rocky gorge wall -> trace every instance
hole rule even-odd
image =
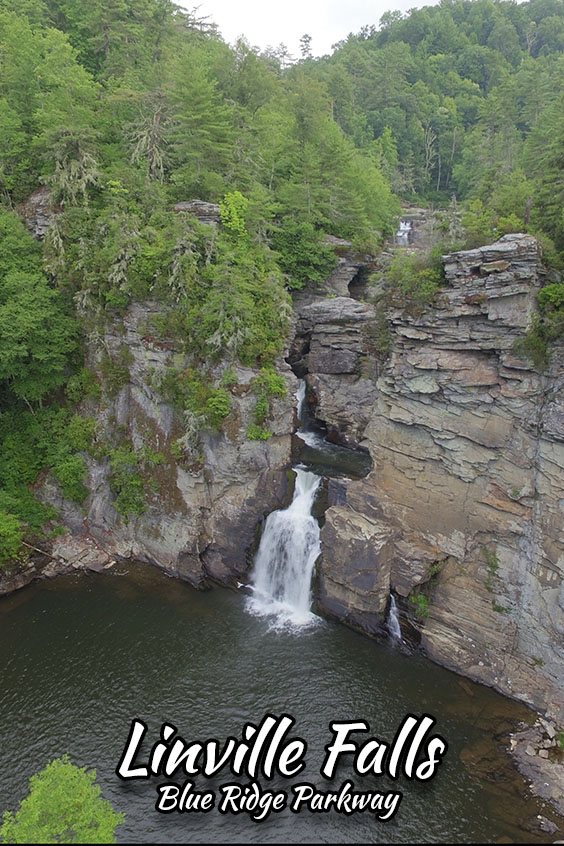
[[[137,455],[147,451],[161,455],[158,463],[140,468],[145,490],[146,513],[126,518],[114,508],[116,496],[111,486],[111,459],[87,457],[89,498],[79,507],[62,498],[58,486],[49,479],[44,485],[40,496],[57,507],[75,539],[82,537],[97,543],[104,554],[119,558],[132,558],[150,563],[199,587],[209,578],[218,581],[232,581],[248,569],[247,555],[258,525],[267,513],[284,503],[287,494],[294,412],[295,377],[282,359],[278,364],[290,387],[286,397],[271,398],[270,440],[248,440],[245,430],[253,422],[256,397],[251,388],[259,369],[232,367],[235,384],[230,387],[232,410],[221,431],[203,430],[198,455],[179,457],[175,444],[184,435],[183,417],[164,397],[159,387],[160,377],[170,368],[180,373],[191,364],[172,341],[157,341],[146,328],[160,307],[156,302],[133,303],[123,317],[108,324],[101,342],[88,344],[88,366],[99,375],[104,369],[103,359],[120,363],[126,350],[127,379],[111,397],[104,393],[100,401],[87,400],[80,411],[96,418],[99,438],[120,438],[131,444]],[[65,556],[70,539],[64,537],[55,543],[54,553]],[[218,364],[218,379],[226,365]]]
[[[99,375],[107,362],[127,361],[127,377],[115,390],[84,402],[81,412],[96,418],[100,436],[125,439],[140,455],[145,450],[162,455],[158,464],[141,468],[146,495],[146,512],[128,520],[116,510],[109,458],[87,456],[89,497],[81,507],[68,503],[52,479],[44,479],[40,496],[55,505],[72,534],[55,540],[46,572],[34,563],[5,587],[12,590],[39,576],[61,571],[59,557],[95,568],[119,556],[148,562],[199,587],[211,580],[230,583],[248,571],[255,532],[266,514],[287,502],[295,415],[295,374],[306,377],[315,418],[326,427],[328,439],[369,451],[374,469],[362,480],[329,479],[316,598],[323,611],[369,634],[383,633],[391,590],[399,603],[403,621],[418,629],[422,648],[431,659],[526,702],[562,722],[564,718],[564,348],[554,348],[549,371],[541,375],[513,351],[536,310],[536,295],[546,279],[536,239],[512,234],[489,246],[444,257],[446,284],[434,307],[416,313],[398,309],[388,313],[391,352],[385,364],[374,352],[374,338],[381,329],[382,309],[349,296],[366,267],[366,258],[353,253],[345,241],[334,243],[340,263],[318,292],[297,296],[290,350],[276,363],[289,388],[286,397],[271,398],[270,439],[250,441],[245,432],[254,419],[256,369],[237,367],[231,393],[232,411],[218,432],[203,431],[196,460],[181,459],[174,446],[184,433],[182,417],[159,388],[159,376],[171,368],[181,372],[190,364],[174,342],[155,339],[147,328],[160,308],[156,302],[134,303],[88,344],[87,365]],[[218,208],[208,205],[188,211],[204,215],[207,224],[218,225]],[[40,194],[37,235],[44,231],[44,202]],[[225,362],[211,378],[219,379]]]
[[[284,377],[288,388],[286,397],[274,396],[269,399],[268,440],[248,440],[247,429],[254,422],[257,397],[252,385],[260,369],[233,365],[228,387],[232,410],[217,432],[203,427],[197,449],[186,452],[177,448],[186,428],[181,410],[174,407],[162,386],[162,375],[173,372],[181,375],[195,365],[182,351],[180,342],[152,330],[152,324],[163,308],[155,301],[133,302],[122,317],[108,318],[88,332],[85,363],[101,385],[101,397],[84,400],[76,411],[96,420],[96,440],[107,445],[101,457],[83,453],[89,475],[85,481],[90,494],[80,506],[63,498],[59,485],[47,474],[35,490],[40,499],[55,506],[70,533],[55,537],[47,555],[33,555],[29,563],[0,578],[0,596],[38,579],[74,569],[99,569],[111,564],[114,558],[134,558],[154,565],[201,588],[210,581],[232,582],[247,571],[257,528],[268,513],[287,502],[292,433],[295,427],[294,393],[298,382],[281,355],[275,365]],[[107,448],[124,444],[138,455],[158,456],[158,461],[139,461],[139,475],[144,491],[145,513],[124,515],[116,509],[116,492],[112,485],[111,457]],[[49,189],[39,189],[18,210],[33,237],[42,239],[58,210],[52,207]],[[215,204],[195,200],[176,205],[175,212],[193,214],[205,225],[217,227],[220,223],[220,208]],[[207,375],[218,383],[229,362],[219,362]]]
[[[318,400],[318,414],[346,440],[356,440],[369,449],[375,468],[365,480],[332,482],[322,535],[323,553],[319,576],[320,607],[345,622],[373,634],[382,631],[390,590],[396,594],[406,616],[417,623],[424,652],[434,660],[523,701],[561,720],[564,716],[564,349],[554,348],[549,371],[541,375],[512,350],[524,334],[536,307],[536,296],[545,279],[538,243],[530,236],[512,234],[489,246],[444,257],[446,283],[437,306],[418,314],[397,310],[391,312],[392,354],[382,371],[367,376],[366,336],[360,330],[373,313],[370,307],[342,298],[306,305],[299,316],[303,327],[309,319],[308,381]],[[351,355],[342,355],[342,342]]]

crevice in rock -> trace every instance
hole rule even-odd
[[[371,265],[362,265],[348,284],[349,297],[358,301],[363,301],[367,300],[369,294],[370,278],[373,268]]]

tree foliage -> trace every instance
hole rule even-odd
[[[125,819],[124,815],[115,811],[109,801],[103,799],[100,788],[95,782],[96,773],[73,765],[67,756],[49,762],[43,771],[31,777],[29,794],[22,802],[17,812],[5,811],[0,832],[4,843],[105,843],[116,843],[115,830]]]

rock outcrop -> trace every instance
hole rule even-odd
[[[363,410],[369,412],[376,397],[374,381],[364,375],[364,366],[368,345],[366,329],[375,319],[374,307],[347,297],[330,297],[304,305],[298,311],[295,335],[290,358],[296,373],[307,376],[308,384],[316,399],[316,417],[327,426],[329,438],[347,445],[357,444],[368,421],[368,416],[363,414]]]
[[[197,199],[195,200],[180,202],[174,206],[174,211],[178,213],[187,213],[196,217],[203,225],[209,225],[218,226],[221,220],[219,204],[212,203]]]
[[[350,296],[350,286],[360,274],[364,273],[371,258],[354,250],[352,242],[329,235],[325,241],[326,245],[332,247],[336,252],[338,263],[333,271],[319,287],[319,292],[333,296],[344,297]]]
[[[131,304],[123,319],[111,324],[97,346],[89,345],[89,367],[100,374],[108,369],[108,361],[120,364],[123,383],[110,397],[105,391],[102,401],[83,410],[95,416],[101,433],[115,439],[116,432],[140,454],[147,450],[161,456],[159,463],[140,468],[146,495],[146,512],[127,520],[114,509],[116,496],[111,487],[110,460],[88,458],[90,495],[83,510],[63,500],[56,485],[47,482],[41,494],[60,510],[64,523],[78,535],[85,533],[98,541],[117,558],[133,558],[153,564],[200,587],[209,579],[230,582],[248,569],[247,552],[252,545],[256,527],[267,513],[285,503],[288,485],[287,470],[290,463],[296,381],[287,364],[279,363],[289,385],[288,397],[271,400],[272,416],[268,423],[272,436],[268,441],[248,441],[245,430],[254,420],[255,397],[250,386],[258,371],[241,367],[235,370],[236,383],[232,387],[232,412],[219,432],[203,431],[197,457],[180,456],[175,442],[184,435],[182,416],[168,403],[159,387],[160,378],[167,368],[185,369],[190,364],[171,341],[157,341],[148,329],[152,317],[160,309],[156,303]]]
[[[42,239],[45,235],[50,226],[54,216],[60,209],[54,208],[50,189],[45,186],[36,190],[28,197],[26,201],[20,204],[17,209],[26,227],[36,239]]]
[[[389,591],[393,589],[409,616],[418,608],[422,647],[432,659],[562,719],[564,715],[564,538],[562,533],[564,493],[564,349],[554,349],[550,371],[542,375],[514,352],[514,344],[525,332],[536,306],[536,296],[545,279],[538,244],[530,235],[510,235],[490,246],[444,257],[446,283],[437,306],[417,315],[397,310],[391,314],[393,349],[390,360],[360,409],[351,399],[348,414],[361,420],[368,416],[361,443],[370,450],[375,470],[364,480],[340,484],[338,501],[328,509],[322,535],[324,553],[320,576],[322,606],[350,624],[374,631],[382,621]],[[309,380],[325,378],[310,373]]]

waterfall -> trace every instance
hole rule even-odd
[[[309,446],[318,448],[324,444],[324,439],[318,432],[308,431],[305,427],[304,412],[305,406],[307,386],[305,379],[300,379],[296,394],[297,408],[297,416],[300,423],[300,427],[296,434],[302,440]]]
[[[303,425],[303,415],[304,407],[306,396],[307,385],[305,379],[299,379],[298,388],[296,394],[297,409],[297,413],[298,421]]]
[[[396,243],[400,246],[409,246],[409,236],[412,229],[412,225],[411,221],[406,221],[402,220],[400,223],[399,229],[396,234]]]
[[[256,555],[251,580],[254,595],[248,599],[248,607],[251,612],[262,616],[274,615],[274,627],[309,625],[317,619],[310,610],[311,600],[311,581],[314,565],[320,553],[320,529],[317,521],[311,512],[321,477],[298,467],[293,501],[287,509],[273,512],[267,518],[258,551]]]
[[[395,599],[392,593],[390,596],[390,606],[387,621],[387,628],[391,638],[395,641],[401,641],[402,637],[399,616]]]

